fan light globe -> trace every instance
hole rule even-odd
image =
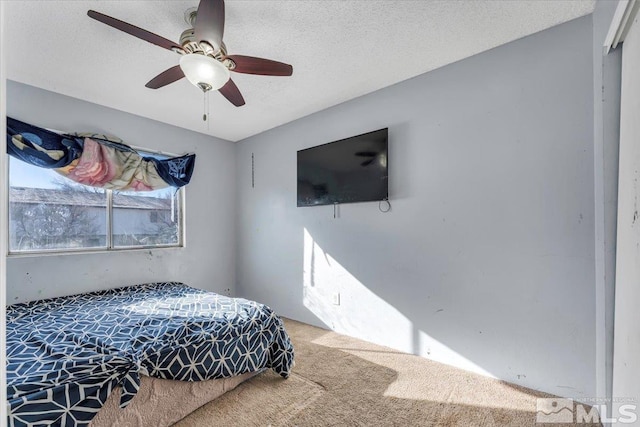
[[[224,86],[230,77],[230,72],[222,63],[211,57],[200,54],[192,54],[183,55],[180,59],[179,65],[185,76],[191,83],[205,91],[209,89],[213,90],[217,90]]]

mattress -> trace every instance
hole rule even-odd
[[[119,406],[124,409],[138,393],[142,376],[191,382],[231,377],[268,368],[287,378],[293,365],[294,351],[282,321],[268,306],[250,300],[231,298],[193,288],[177,282],[147,284],[7,306],[7,390],[10,426],[22,426],[54,423],[61,426],[87,426],[116,389],[120,390]]]
[[[120,390],[116,388],[107,400],[102,408],[88,426],[93,427],[169,427],[200,407],[234,388],[241,383],[257,374],[256,371],[234,377],[193,382],[160,379],[146,376],[141,377],[140,387],[136,396],[125,409],[119,408]]]

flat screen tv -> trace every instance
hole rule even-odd
[[[297,206],[312,206],[384,200],[388,198],[388,127],[379,130],[306,149],[297,152]]]

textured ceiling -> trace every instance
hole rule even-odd
[[[87,10],[92,9],[125,21],[177,42],[182,31],[188,27],[183,16],[186,9],[197,6],[197,1],[21,1],[5,1],[5,57],[9,79],[232,141],[237,141],[285,123],[569,20],[592,13],[594,6],[593,0],[491,0],[397,1],[227,0],[224,40],[229,53],[262,57],[293,64],[293,77],[268,77],[231,73],[246,101],[246,106],[235,108],[217,92],[210,96],[211,122],[202,122],[203,94],[185,79],[157,90],[145,89],[145,83],[162,71],[179,63],[178,55],[114,29],[87,17]]]

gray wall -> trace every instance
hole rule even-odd
[[[227,294],[235,292],[235,238],[234,234],[235,214],[235,145],[229,142],[33,87],[10,81],[7,84],[7,115],[43,127],[72,131],[89,131],[112,134],[135,146],[179,154],[190,152],[196,153],[196,166],[191,182],[186,188],[186,247],[180,248],[126,251],[109,253],[94,253],[78,255],[10,256],[7,260],[7,302],[11,303],[146,282],[175,280],[182,281],[192,286]]]
[[[595,342],[593,90],[592,16],[584,17],[315,114],[238,143],[237,151],[238,235],[237,277],[239,294],[270,304],[280,314],[541,390],[576,398],[595,395]],[[391,212],[381,214],[376,203],[340,205],[339,218],[333,219],[333,207],[296,208],[296,150],[389,126],[389,153]],[[255,189],[251,185],[251,153],[255,154]],[[331,304],[335,293],[340,293],[340,305]]]

